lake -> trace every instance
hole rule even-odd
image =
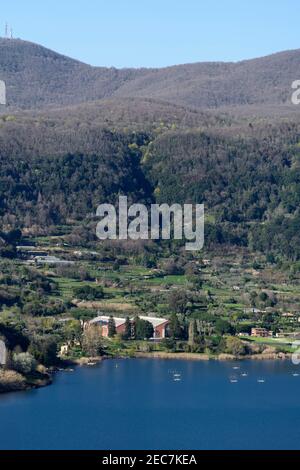
[[[175,360],[129,359],[125,360],[107,360],[94,367],[79,367],[73,372],[63,372],[56,374],[53,385],[42,389],[4,395],[0,395],[0,449],[126,449],[130,450],[143,449],[300,449],[300,375],[300,368],[287,361],[204,362]]]

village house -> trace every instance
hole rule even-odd
[[[67,356],[69,352],[69,344],[63,344],[60,349],[59,355],[60,357]]]
[[[287,313],[282,313],[281,317],[282,316],[284,318],[293,319],[295,318],[295,314],[290,312],[285,312]]]
[[[268,337],[272,336],[272,332],[264,328],[252,328],[251,331],[251,336],[254,337]]]

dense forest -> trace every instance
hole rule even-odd
[[[106,131],[98,132],[97,153],[88,155],[78,154],[68,154],[61,156],[48,156],[42,157],[13,155],[9,158],[1,156],[0,177],[1,181],[0,190],[0,212],[4,225],[30,226],[37,224],[45,227],[65,223],[68,218],[82,220],[94,213],[97,206],[103,202],[115,202],[119,194],[127,194],[133,200],[141,200],[146,201],[151,195],[151,188],[139,163],[139,156],[135,148],[135,139]]]
[[[6,142],[1,153],[0,182],[0,213],[2,224],[10,228],[21,228],[36,225],[44,227],[92,219],[99,203],[106,202],[115,203],[119,194],[126,194],[132,202],[205,203],[208,219],[207,228],[207,242],[234,244],[264,251],[274,251],[292,259],[298,259],[300,255],[299,246],[300,153],[299,140],[299,124],[294,121],[278,121],[271,124],[254,123],[242,126],[228,125],[191,129],[181,129],[166,125],[154,130],[136,131],[112,131],[102,128],[87,128],[79,130],[80,146],[76,137],[66,126],[65,137],[68,152],[59,154],[57,144],[61,138],[62,127],[58,126],[58,131],[45,132],[44,139],[36,139],[35,128],[29,133],[15,123],[14,139],[9,139],[11,128],[2,127],[2,141]],[[47,140],[48,154],[43,154],[43,141]]]

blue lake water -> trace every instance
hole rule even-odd
[[[292,375],[300,372],[300,367],[293,366],[291,362],[275,362],[248,361],[239,363],[231,362],[205,362],[170,360],[130,359],[104,361],[96,367],[79,367],[73,372],[63,372],[56,375],[53,385],[42,389],[0,396],[0,449],[218,449],[300,449],[300,377]]]

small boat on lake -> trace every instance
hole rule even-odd
[[[174,382],[178,382],[181,381],[181,373],[175,372],[173,374],[173,380]]]
[[[237,383],[238,381],[238,377],[235,375],[233,375],[229,377],[230,383]]]

